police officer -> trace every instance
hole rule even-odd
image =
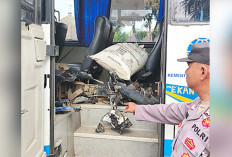
[[[209,150],[210,146],[209,132],[210,124],[209,101],[209,94],[210,76],[209,67],[210,63],[209,56],[209,43],[200,43],[194,44],[192,50],[187,58],[178,59],[179,62],[187,62],[189,68],[185,71],[186,75],[186,79],[188,87],[192,89],[197,93],[199,97],[194,100],[190,103],[173,103],[165,105],[164,104],[152,105],[138,105],[131,102],[123,104],[127,106],[124,111],[125,113],[129,112],[135,114],[135,119],[139,121],[146,121],[162,123],[169,124],[178,125],[178,131],[172,144],[173,151],[172,153],[172,157],[206,157],[211,155]]]

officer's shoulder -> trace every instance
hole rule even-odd
[[[185,102],[185,105],[189,108],[197,107],[197,106],[201,100],[200,99],[198,96],[197,98],[190,102]]]

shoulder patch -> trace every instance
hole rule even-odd
[[[209,128],[210,126],[210,118],[205,118],[204,120],[203,118],[202,124],[203,126]]]
[[[180,157],[190,157],[188,153],[182,153],[184,154]]]
[[[193,150],[195,147],[195,143],[194,145],[193,139],[187,138],[185,140],[185,145],[191,150]]]

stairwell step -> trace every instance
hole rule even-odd
[[[109,128],[106,128],[104,133],[96,133],[95,128],[91,127],[80,127],[74,134],[74,148],[75,156],[82,157],[126,157],[158,157],[158,146],[157,131],[152,131],[127,129],[121,134],[120,134]]]
[[[158,143],[157,131],[143,130],[139,130],[125,129],[123,133],[121,134],[118,133],[110,128],[105,128],[105,132],[103,133],[96,133],[95,130],[97,128],[87,127],[81,127],[74,133],[74,137],[78,137],[93,138],[103,139],[116,140],[130,141],[145,142],[149,142]]]
[[[101,119],[106,113],[111,111],[112,107],[107,104],[99,103],[97,104],[81,104],[81,107],[82,111],[80,111],[81,117],[81,125],[85,127],[97,127],[97,126]],[[157,123],[148,122],[142,121],[136,121],[134,115],[130,113],[121,113],[125,116],[129,118],[133,125],[132,125],[131,129],[140,130],[150,130],[152,131],[157,130]],[[118,106],[118,110],[122,112],[125,108],[125,106]],[[106,128],[110,128],[111,126],[106,124],[105,126]]]

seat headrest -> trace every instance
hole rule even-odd
[[[56,31],[55,36],[55,44],[59,46],[59,49],[61,53],[66,37],[67,31],[67,29],[68,29],[66,24],[59,22],[55,22],[55,27]]]

